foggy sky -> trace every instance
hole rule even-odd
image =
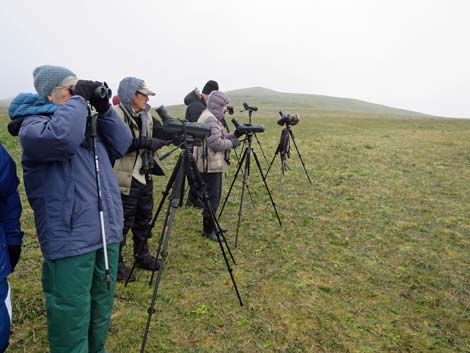
[[[463,0],[388,0],[278,0],[197,1],[179,0],[101,1],[14,0],[1,2],[0,23],[0,98],[12,97],[23,91],[33,91],[32,72],[36,66],[47,64],[66,66],[82,78],[108,82],[115,92],[120,80],[128,75],[142,78],[158,95],[152,99],[151,104],[181,104],[186,93],[196,86],[201,88],[208,79],[216,79],[223,90],[260,86],[284,92],[319,94],[360,99],[376,103],[442,116],[470,117],[470,23],[468,19],[470,2]]]

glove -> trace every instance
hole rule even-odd
[[[99,86],[94,81],[86,80],[79,80],[72,89],[72,94],[82,96],[85,100],[89,101],[91,98],[95,89],[95,88]]]
[[[171,140],[163,140],[155,138],[145,137],[140,137],[138,138],[134,138],[130,147],[128,151],[133,151],[139,149],[150,149],[154,151],[166,145],[168,145],[173,141]]]
[[[103,83],[95,81],[95,86],[94,90],[99,87],[103,86],[109,91],[110,92],[102,92],[104,96],[102,98],[94,94],[91,96],[90,101],[91,104],[96,110],[99,114],[103,114],[109,109],[110,105],[109,100],[109,96],[111,96],[111,91],[105,81],[104,83]],[[103,91],[105,89],[102,87]]]
[[[240,130],[242,129],[237,128],[234,132],[234,134],[237,138],[243,135],[245,133]]]
[[[238,147],[241,143],[240,140],[236,139],[232,139],[234,140],[231,140],[233,147],[234,148]]]
[[[15,268],[19,260],[21,252],[21,245],[11,245],[9,246],[8,247],[9,257],[12,270],[12,273]]]
[[[154,138],[150,138],[150,144],[149,148],[153,151],[154,151],[161,148],[162,147],[171,144],[172,140],[165,140]]]

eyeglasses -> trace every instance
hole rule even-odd
[[[143,96],[147,98],[148,98],[148,95],[145,94],[139,91],[138,91],[135,93]]]

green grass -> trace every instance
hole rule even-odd
[[[302,113],[302,121],[292,129],[314,184],[309,185],[295,152],[288,163],[291,168],[278,191],[279,167],[277,160],[268,180],[285,226],[279,227],[260,177],[253,165],[250,182],[255,208],[247,196],[244,207],[238,248],[231,247],[237,262],[234,272],[245,306],[239,306],[218,245],[200,238],[201,220],[199,210],[178,209],[146,352],[277,352],[281,353],[320,352],[435,352],[439,353],[470,352],[470,121],[341,113],[337,112],[321,113],[294,111],[290,113]],[[10,352],[47,352],[47,330],[44,301],[40,281],[41,257],[34,229],[32,214],[21,187],[24,209],[22,224],[26,233],[23,253],[16,272],[10,278],[13,293],[14,323]],[[152,292],[147,283],[149,273],[138,271],[138,281],[126,288],[118,285],[107,347],[114,352],[139,352]],[[258,135],[270,160],[277,144],[281,128],[275,124],[276,115],[266,116],[255,113],[255,122],[266,125],[266,133]],[[221,222],[230,229],[229,242],[233,243],[241,184],[237,183]],[[7,118],[2,116],[0,138],[19,163],[20,157],[18,142],[6,134]],[[167,179],[157,177],[155,184],[157,201]],[[226,192],[236,168],[233,163],[223,186]],[[259,148],[255,146],[265,171],[266,166]],[[171,171],[173,160],[166,163]],[[156,243],[157,230],[151,244]]]

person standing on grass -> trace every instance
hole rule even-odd
[[[197,88],[187,94],[184,100],[185,105],[187,106],[185,114],[185,120],[192,122],[197,122],[202,112],[206,109],[208,96],[213,91],[219,90],[219,86],[217,82],[213,80],[208,80],[203,88],[202,92],[201,94]],[[187,202],[186,206],[190,207],[203,208],[203,203],[199,196],[199,190],[196,190],[190,185]]]
[[[16,172],[16,166],[13,160],[0,142],[0,352],[4,352],[9,344],[9,340],[12,314],[11,310],[10,291],[7,276],[14,271],[15,267],[18,262],[20,257],[23,232],[21,231],[20,220],[22,209],[21,203],[17,189],[19,182]]]
[[[43,257],[42,283],[46,301],[49,346],[51,353],[103,353],[112,310],[117,271],[119,244],[122,240],[123,216],[119,188],[112,166],[113,161],[124,155],[131,143],[131,136],[127,127],[112,108],[107,97],[98,97],[95,92],[102,84],[98,82],[78,80],[73,72],[64,67],[44,65],[37,68],[33,72],[34,86],[38,94],[21,93],[12,102],[9,108],[10,121],[9,132],[18,136],[23,151],[22,161],[26,194],[33,210],[36,228]],[[95,168],[95,152],[99,159],[99,174],[106,243],[102,239]],[[91,140],[89,126],[89,101],[98,114],[96,125],[95,151]],[[109,288],[105,274],[105,253],[102,246],[106,246],[110,278]]]
[[[133,236],[133,252],[136,266],[143,269],[152,271],[158,269],[159,264],[155,256],[150,254],[147,238],[152,217],[154,203],[153,190],[153,175],[164,175],[163,166],[159,159],[157,150],[166,145],[170,144],[171,140],[156,139],[154,131],[159,121],[153,118],[150,112],[149,97],[157,95],[148,88],[143,80],[135,77],[127,77],[119,82],[118,95],[120,103],[114,106],[115,111],[126,125],[132,135],[132,143],[124,156],[115,162],[114,167],[121,193],[121,197],[124,210],[124,226],[123,231],[124,239],[120,247],[117,281],[124,281],[129,277],[130,271],[124,260],[122,252],[126,242],[126,236],[130,229]],[[128,281],[134,281],[135,277],[131,276]]]
[[[205,184],[209,198],[209,202],[216,216],[221,196],[222,188],[222,173],[226,171],[227,167],[227,163],[224,157],[224,151],[237,147],[240,144],[238,130],[233,133],[228,133],[224,127],[222,121],[227,110],[229,99],[222,91],[214,91],[208,96],[207,107],[202,113],[198,120],[199,123],[211,125],[211,134],[207,139],[206,146],[196,146],[194,149],[194,158]],[[218,241],[215,231],[215,227],[210,216],[209,210],[204,204],[203,213],[203,227],[202,236],[206,237],[213,241]]]

